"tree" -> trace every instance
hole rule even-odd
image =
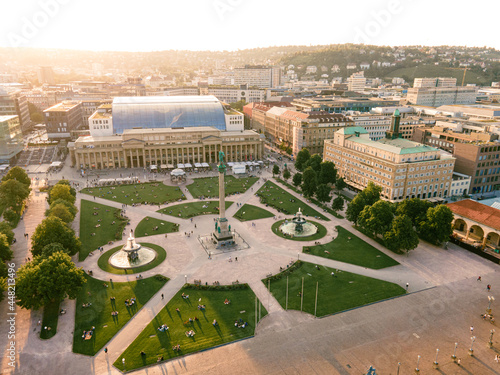
[[[42,114],[38,113],[32,113],[30,116],[32,122],[37,124],[42,123],[44,119]]]
[[[305,168],[310,167],[318,174],[320,173],[321,169],[322,158],[321,157],[319,154],[313,154],[305,164]]]
[[[61,199],[65,200],[73,204],[75,203],[76,198],[71,193],[71,191],[70,186],[63,184],[57,184],[52,187],[52,188],[50,192],[49,202],[51,203],[56,200]]]
[[[4,262],[0,262],[0,279],[2,279],[8,277],[8,267],[6,263]]]
[[[383,235],[390,227],[394,216],[391,205],[388,201],[379,200],[370,206],[368,205],[364,207],[359,216],[359,220],[358,221],[359,225],[368,230],[376,235]]]
[[[391,229],[384,234],[384,238],[385,242],[387,248],[397,253],[404,251],[408,252],[416,248],[419,243],[419,239],[417,234],[413,226],[411,219],[406,215],[399,215],[395,217],[392,223]]]
[[[49,210],[50,209],[59,204],[63,204],[66,207],[73,217],[75,217],[78,212],[78,210],[76,206],[70,202],[67,201],[62,199],[58,199],[51,202]],[[48,216],[47,214],[46,212],[46,216]]]
[[[329,161],[325,161],[320,164],[320,171],[318,179],[318,183],[323,184],[334,184],[336,180],[336,176],[337,172],[333,163]]]
[[[333,200],[332,204],[332,208],[334,211],[338,211],[343,210],[344,206],[344,200],[342,196],[338,196]]]
[[[32,244],[32,253],[34,256],[41,255],[44,246],[58,241],[63,247],[67,249],[69,255],[74,255],[80,250],[81,242],[75,235],[74,231],[70,228],[59,218],[51,216],[43,220],[36,228],[31,240]]]
[[[3,215],[4,219],[13,226],[15,227],[17,222],[18,222],[20,216],[17,212],[10,208],[8,208],[4,210]]]
[[[6,235],[7,236],[7,240],[9,244],[12,244],[14,237],[14,231],[13,233],[12,228],[6,221],[2,221],[1,223],[0,221],[0,233],[2,233]]]
[[[302,181],[302,173],[298,172],[294,174],[292,181],[294,186],[298,186],[301,185]]]
[[[380,199],[381,187],[377,186],[373,182],[369,182],[368,186],[364,190],[357,194],[353,200],[348,204],[346,212],[346,218],[357,225],[360,214],[366,206],[370,206]]]
[[[291,176],[291,175],[290,171],[286,168],[283,173],[283,177],[285,180],[286,182]]]
[[[428,209],[432,207],[432,203],[418,198],[414,198],[410,199],[407,199],[399,203],[396,210],[396,215],[405,215],[409,217],[412,222],[413,226],[418,227],[422,221],[425,221]]]
[[[331,194],[330,196],[331,189],[328,185],[324,184],[319,184],[317,187],[315,194],[318,201],[324,203],[330,202],[332,198]]]
[[[52,216],[60,218],[60,219],[66,223],[71,223],[74,219],[74,217],[70,212],[67,207],[63,204],[59,204],[55,205],[51,205],[50,209],[46,211],[46,216],[48,217]]]
[[[12,259],[13,255],[13,253],[11,249],[10,248],[10,244],[8,243],[8,239],[6,235],[4,234],[0,234],[0,261],[4,262]]]
[[[303,174],[302,191],[305,197],[309,198],[314,195],[315,192],[317,188],[317,176],[315,171],[310,167],[306,168]]]
[[[274,165],[273,168],[272,172],[273,174],[273,178],[274,176],[275,175],[279,175],[280,171],[279,167],[278,165]]]
[[[25,199],[29,196],[30,190],[26,185],[19,181],[14,179],[10,179],[8,180],[4,180],[0,185],[0,199],[5,205],[15,207],[19,207],[16,211],[20,211],[20,206]]]
[[[336,190],[339,192],[346,188],[347,186],[344,179],[341,177],[337,179],[335,183]]]
[[[75,188],[71,186],[71,184],[68,180],[64,179],[62,179],[58,181],[56,185],[66,185],[70,187],[70,192],[75,198],[76,196],[76,190]]]
[[[12,168],[7,172],[7,173],[2,179],[2,181],[12,180],[16,180],[20,182],[25,185],[29,188],[31,181],[30,177],[29,177],[24,169],[20,167],[16,166]]]
[[[297,154],[296,159],[295,166],[298,171],[302,171],[306,168],[306,164],[310,158],[311,156],[309,150],[306,148],[302,148]]]
[[[47,258],[54,254],[54,253],[59,252],[68,253],[67,249],[65,249],[63,245],[57,242],[54,242],[43,247],[41,256],[45,258]]]
[[[452,223],[454,216],[452,211],[446,205],[438,205],[438,206],[429,208],[426,216],[426,220],[420,223],[419,233],[421,237],[434,244],[438,245],[445,241],[447,241],[453,232]]]
[[[0,303],[4,298],[4,293],[7,289],[7,278],[3,277],[5,278],[0,278]]]
[[[86,281],[85,274],[81,268],[77,268],[68,255],[58,251],[47,258],[37,257],[31,262],[29,262],[20,267],[17,272],[16,289],[17,304],[23,308],[36,310],[48,303],[66,298],[75,299],[78,292]]]

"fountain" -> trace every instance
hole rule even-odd
[[[156,258],[157,254],[154,250],[140,245],[135,242],[135,239],[131,230],[130,235],[122,249],[114,254],[110,257],[109,262],[113,267],[124,269],[134,268],[148,264],[152,262]]]
[[[296,237],[305,237],[313,235],[318,232],[318,228],[313,224],[308,222],[303,218],[301,210],[299,209],[292,221],[286,221],[279,227],[282,233]]]

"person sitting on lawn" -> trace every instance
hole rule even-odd
[[[230,300],[226,298],[224,302],[224,304],[228,305],[229,303],[230,305]]]
[[[214,319],[212,324],[213,324],[214,327],[218,325],[218,321],[217,323],[216,319]]]
[[[174,309],[177,311],[175,312],[180,312],[180,309],[178,308]]]

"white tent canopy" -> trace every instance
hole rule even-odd
[[[207,163],[202,163],[202,167],[207,168],[209,168],[209,164]]]
[[[193,167],[192,164],[188,163],[184,164],[184,167],[187,168],[192,168]]]
[[[56,162],[52,162],[50,166],[51,167],[57,167],[61,166],[62,162],[60,161],[54,161]]]
[[[232,172],[235,174],[242,174],[246,173],[246,167],[243,165],[236,165],[232,167]]]
[[[151,165],[148,167],[152,170],[157,170],[157,166],[155,165]]]
[[[165,164],[161,164],[160,168],[162,169],[166,169],[169,167]]]
[[[185,167],[185,165],[181,163],[179,164],[177,164],[177,168],[180,169],[186,168]]]
[[[197,168],[201,168],[202,166],[202,164],[200,163],[196,163],[193,165]]]
[[[4,171],[8,169],[9,168],[9,164],[3,164],[1,165],[0,166],[0,171]]]
[[[185,171],[181,169],[174,169],[171,173],[172,176],[180,176],[185,175]]]

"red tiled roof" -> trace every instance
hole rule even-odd
[[[500,231],[500,210],[494,208],[480,203],[473,200],[467,199],[464,200],[447,204],[452,212],[467,218],[474,221],[485,225]]]

